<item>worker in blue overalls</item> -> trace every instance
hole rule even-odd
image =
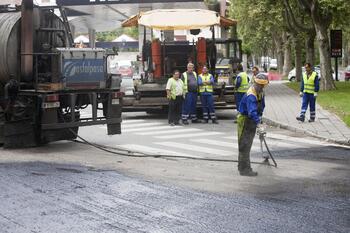
[[[188,63],[187,67],[187,71],[182,74],[182,78],[184,85],[184,89],[185,97],[183,105],[182,114],[182,120],[185,125],[189,124],[188,119],[190,118],[193,124],[194,123],[200,123],[200,122],[197,117],[196,111],[198,92],[198,78],[196,72],[194,71],[194,67],[193,63]]]
[[[198,82],[201,101],[202,106],[204,123],[208,123],[209,119],[209,117],[212,121],[212,123],[217,124],[218,122],[216,118],[215,110],[214,105],[213,92],[214,78],[208,71],[208,69],[205,65],[202,70],[202,74],[198,76]]]
[[[240,102],[244,95],[247,91],[249,87],[249,78],[247,73],[245,72],[243,72],[243,66],[240,64],[238,64],[237,69],[239,73],[238,74],[235,80],[235,96],[236,108],[239,109]]]
[[[265,106],[265,99],[263,94],[263,90],[265,86],[269,83],[267,75],[260,73],[254,77],[254,84],[249,88],[247,92],[243,97],[240,104],[239,109],[239,114],[237,118],[238,127],[238,143],[239,151],[238,164],[238,168],[240,175],[245,176],[257,176],[257,172],[253,171],[250,164],[250,152],[252,145],[256,132],[263,134],[264,132],[264,128],[261,123],[262,116]]]
[[[301,82],[300,89],[300,97],[302,97],[302,104],[300,116],[296,117],[297,120],[303,122],[305,121],[305,115],[309,104],[310,108],[310,117],[309,122],[313,122],[315,121],[316,111],[316,100],[317,94],[319,90],[319,80],[317,72],[313,71],[313,70],[310,63],[306,63],[305,68],[306,72],[303,74],[303,78]]]

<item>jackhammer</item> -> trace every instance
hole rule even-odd
[[[277,164],[268,146],[265,137],[266,139],[266,132],[264,131],[259,131],[261,132],[257,131],[259,132],[257,133],[259,137],[260,141],[260,145],[261,151],[263,158],[265,158],[265,161],[268,162],[268,160],[270,157],[273,162],[275,167],[277,167]],[[268,157],[264,156],[264,152],[263,145],[264,144],[268,153]]]

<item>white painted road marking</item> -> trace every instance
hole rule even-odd
[[[202,132],[200,133],[193,133],[187,134],[173,135],[159,136],[155,136],[155,138],[164,139],[171,139],[184,138],[188,138],[205,137],[210,136],[224,134],[220,132]]]
[[[199,156],[190,155],[185,153],[174,152],[174,151],[147,146],[135,144],[126,144],[124,145],[116,145],[125,149],[130,150],[141,153],[152,155],[152,154],[161,155],[168,155],[182,157],[182,156],[189,157],[198,157],[199,159]]]
[[[165,125],[161,125],[163,126],[147,127],[141,127],[133,129],[124,129],[123,131],[124,133],[139,132],[143,132],[143,131],[147,132],[159,130],[163,130],[172,129],[173,127],[174,126]]]
[[[149,126],[162,125],[165,123],[161,122],[150,122],[148,123],[141,123],[131,124],[123,125],[122,123],[122,128],[128,129],[137,128],[141,128]]]
[[[207,147],[192,145],[182,143],[174,142],[157,142],[154,144],[156,144],[168,147],[172,147],[181,149],[186,150],[199,152],[207,154],[211,154],[221,156],[230,156],[235,154],[231,151],[228,151],[219,149],[215,149]]]
[[[122,120],[122,124],[131,124],[136,123],[145,122],[145,120],[139,119],[131,119],[127,120]]]
[[[175,134],[182,133],[180,134],[185,133],[198,131],[202,131],[201,129],[193,128],[188,128],[188,129],[181,127],[172,127],[174,128],[169,130],[163,131],[155,131],[147,132],[135,133],[138,135],[155,135],[170,134],[174,135]]]

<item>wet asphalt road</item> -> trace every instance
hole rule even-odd
[[[280,232],[321,233],[331,232],[350,233],[350,151],[346,148],[337,147],[305,138],[291,142],[287,131],[268,129],[282,139],[267,138],[279,164],[279,169],[253,165],[259,172],[258,178],[243,178],[236,174],[236,164],[191,161],[187,160],[141,159],[124,158],[108,154],[86,145],[70,142],[53,143],[44,147],[22,150],[0,150],[0,233],[52,232],[75,233],[105,232],[186,233]],[[112,146],[118,144],[139,145],[149,145],[169,140],[162,135],[141,137],[139,129],[131,131],[132,127],[126,125],[124,134],[113,137],[106,137],[102,134],[105,130],[98,127],[81,129],[81,135],[97,142]],[[225,137],[235,129],[230,119],[222,119],[219,126],[206,125],[190,126],[200,130],[193,133],[212,132],[221,132],[214,135],[214,140],[223,142],[233,140]],[[146,121],[138,124],[148,124],[148,127],[164,127],[156,125],[149,126],[156,121],[166,121],[163,119],[145,118],[141,116]],[[256,161],[261,158],[256,147],[252,157]],[[210,154],[204,155],[199,151],[190,155],[209,157],[216,155]],[[177,153],[189,153],[189,148],[176,149]],[[125,117],[129,120],[140,120],[132,114]],[[181,143],[191,143],[190,139],[177,139]],[[237,150],[230,148],[233,154]],[[233,158],[230,154],[224,158]]]
[[[272,195],[245,195],[237,194],[223,195],[187,190],[133,178],[111,171],[96,170],[86,167],[50,163],[31,162],[27,163],[0,164],[1,209],[0,214],[0,226],[1,232],[128,232],[199,232],[306,232],[350,232],[350,211],[349,194],[330,193],[326,195],[322,194],[313,197],[307,192],[289,192]]]

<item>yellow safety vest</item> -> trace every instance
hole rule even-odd
[[[183,73],[184,81],[184,93],[187,93],[188,91],[188,82],[187,71]],[[193,71],[193,73],[197,81],[197,76],[196,72]]]
[[[257,106],[258,110],[257,108],[258,113],[261,113],[262,115],[262,102],[264,95],[264,93],[263,92],[259,94],[257,94],[257,93],[253,86],[251,86],[248,90],[246,94],[248,95],[246,96],[250,95],[254,95],[256,97],[258,105]]]
[[[208,73],[209,74],[204,75],[204,74],[199,75],[200,78],[202,79],[203,85],[199,86],[199,89],[200,93],[207,92],[211,92],[212,94],[213,90],[213,85],[211,84],[207,85],[209,84],[204,84],[204,82],[210,82],[212,75]]]
[[[175,100],[176,98],[176,92],[177,82],[173,77],[169,79],[171,83],[170,90],[171,95],[171,99]],[[180,78],[179,80],[182,84],[183,87],[183,82]],[[184,87],[183,88],[184,90]]]
[[[247,90],[247,96],[250,95],[254,95],[256,97],[257,101],[261,101],[263,96],[263,94],[259,94],[259,96],[256,92],[256,91],[253,86],[251,87]]]
[[[309,78],[308,79],[306,72],[303,74],[304,90],[303,92],[306,93],[314,94],[315,92],[315,79],[317,75],[317,74],[314,70]]]
[[[237,75],[241,77],[241,84],[237,91],[238,92],[245,93],[247,92],[249,87],[248,76],[246,72],[242,72]]]

